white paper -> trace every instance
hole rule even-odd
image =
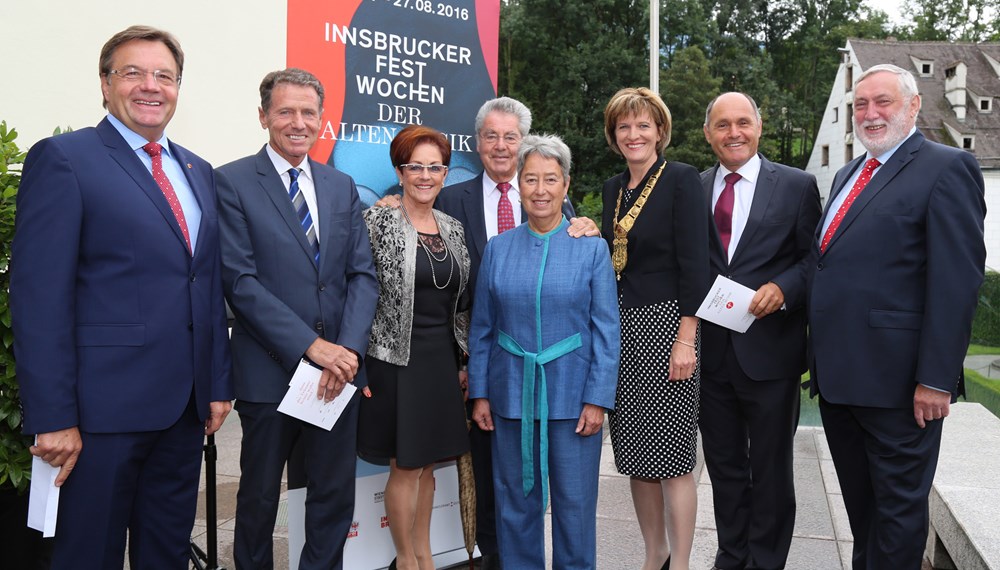
[[[695,315],[708,321],[741,333],[745,332],[756,319],[753,314],[749,312],[749,306],[756,292],[719,274]]]
[[[347,383],[341,393],[333,400],[329,402],[317,398],[317,388],[323,371],[302,360],[298,366],[289,384],[289,388],[278,407],[278,411],[285,414],[318,426],[329,431],[334,426],[356,390],[353,384]]]
[[[32,460],[32,468],[27,526],[42,532],[45,539],[55,536],[60,488],[53,484],[61,468],[52,466],[35,455]]]

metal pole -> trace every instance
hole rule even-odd
[[[659,93],[659,0],[650,0],[650,65],[649,69],[650,81],[650,88],[654,93]]]

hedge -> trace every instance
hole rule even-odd
[[[979,302],[973,323],[972,332],[972,343],[990,346],[1000,346],[1000,273],[991,271],[986,273],[984,282],[979,293]]]
[[[992,379],[986,378],[978,373],[967,369],[965,372],[966,388],[966,400],[972,402],[976,402],[981,404],[993,413],[995,416],[1000,417],[1000,379]]]

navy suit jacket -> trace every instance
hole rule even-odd
[[[712,282],[720,274],[754,290],[772,281],[783,291],[786,307],[758,320],[744,333],[737,333],[704,320],[702,326],[702,366],[709,371],[721,366],[728,341],[732,342],[733,350],[742,370],[753,380],[771,380],[781,378],[798,378],[806,369],[805,273],[808,266],[815,229],[821,211],[819,194],[815,177],[800,170],[771,162],[761,155],[761,165],[747,222],[732,259],[727,260],[714,220],[710,220],[709,253]],[[700,174],[711,217],[713,191],[718,165]]]
[[[451,185],[442,189],[435,202],[435,208],[460,221],[465,229],[465,239],[470,258],[470,275],[468,287],[469,294],[474,298],[479,267],[488,241],[485,222],[483,187],[483,172],[469,180]],[[562,207],[563,213],[568,220],[576,215],[569,200],[564,200]],[[521,221],[525,222],[527,218],[522,208]]]
[[[78,426],[82,431],[112,433],[163,430],[176,423],[194,393],[200,419],[208,416],[210,401],[230,400],[233,396],[226,319],[222,291],[214,179],[210,164],[171,141],[169,146],[181,165],[203,213],[194,256],[190,254],[172,211],[151,174],[107,118],[98,125],[36,142],[26,158],[20,190],[12,257],[11,302],[17,364],[26,433],[43,433]]]
[[[976,158],[966,151],[930,142],[918,131],[906,141],[878,171],[852,205],[824,253],[818,252],[821,225],[813,238],[813,260],[808,275],[808,313],[810,329],[811,373],[823,398],[834,404],[888,408],[911,408],[917,383],[957,393],[963,376],[963,364],[985,266],[984,223],[985,212],[984,181]],[[831,191],[831,202],[863,161],[862,155],[837,172]]]
[[[289,379],[309,346],[319,337],[365,355],[379,291],[368,234],[361,212],[361,204],[354,181],[344,173],[309,159],[316,191],[320,234],[320,260],[318,268],[287,191],[265,150],[217,168],[224,288],[236,320],[231,334],[237,399],[259,403],[279,403],[287,390]],[[359,372],[354,384],[359,388],[367,385],[363,372]]]

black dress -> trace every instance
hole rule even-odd
[[[371,398],[362,398],[359,422],[358,455],[370,463],[387,464],[394,457],[399,467],[420,467],[458,456],[469,450],[469,440],[462,392],[458,380],[458,348],[454,335],[452,323],[453,302],[460,284],[459,261],[445,247],[440,235],[419,234],[419,240],[428,246],[429,253],[417,243],[413,324],[410,338],[410,358],[407,366],[396,366],[367,355],[366,362]]]

